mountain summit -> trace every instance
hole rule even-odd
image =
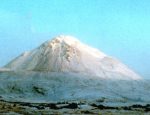
[[[43,72],[47,71],[47,72],[68,73],[87,74],[89,75],[98,76],[102,78],[107,78],[128,79],[138,79],[142,78],[140,77],[132,71],[126,66],[117,60],[110,57],[98,50],[82,43],[78,40],[71,36],[67,36],[61,35],[57,37],[56,37],[51,40],[44,43],[42,45],[35,49],[29,52],[26,52],[21,55],[6,65],[5,68],[8,68],[13,70],[38,71]]]

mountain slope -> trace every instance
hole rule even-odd
[[[108,56],[96,49],[90,47],[82,43],[75,38],[70,36],[65,36],[61,35],[53,39],[42,44],[42,45],[35,49],[29,52],[26,52],[9,63],[4,67],[7,68],[14,70],[36,71],[45,72],[45,71],[50,72],[62,72],[86,74],[96,76],[98,76],[102,78],[131,79],[140,79],[141,77],[139,76],[131,70],[126,66],[117,60],[112,58]]]

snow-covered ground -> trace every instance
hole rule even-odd
[[[124,103],[122,104],[133,103],[149,103],[150,101],[150,97],[149,99],[150,94],[149,87],[150,89],[149,81],[141,80],[122,80],[106,79],[95,76],[90,76],[78,74],[49,72],[31,72],[21,71],[19,72],[11,71],[9,72],[0,72],[0,94],[3,98],[4,99],[11,101],[38,102],[51,102],[55,101],[72,100],[89,100],[93,101],[99,99],[104,99],[104,103],[107,104]]]

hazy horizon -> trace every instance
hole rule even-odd
[[[7,64],[11,60],[22,53],[27,50],[31,50],[39,45],[44,42],[51,39],[51,38],[61,34],[74,36],[84,43],[96,48],[109,55],[118,59],[145,78],[149,78],[150,72],[149,70],[150,66],[149,58],[150,54],[149,49],[150,51],[150,31],[149,33],[150,25],[149,21],[150,17],[148,14],[150,13],[150,2],[147,0],[142,1],[140,0],[121,0],[123,1],[115,0],[76,0],[37,0],[28,0],[24,1],[16,0],[7,1],[5,0],[1,0],[0,9],[0,66]]]

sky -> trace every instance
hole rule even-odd
[[[150,0],[0,0],[0,65],[1,67],[6,64],[11,60],[22,53],[22,52],[30,50],[37,47],[42,43],[56,36],[61,34],[74,36],[84,43],[96,48],[109,55],[118,59],[146,79],[150,79],[150,70],[149,72],[150,64],[150,25]]]

